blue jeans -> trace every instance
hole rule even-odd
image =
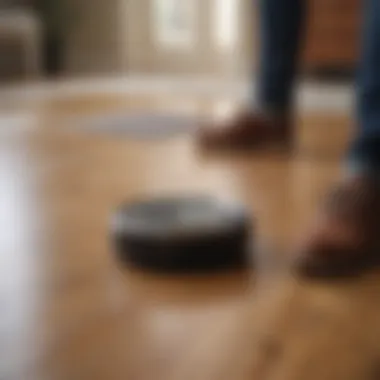
[[[295,76],[299,59],[299,49],[302,37],[302,30],[305,18],[305,0],[260,0],[261,24],[260,34],[261,46],[260,71],[258,93],[258,102],[263,108],[283,112],[288,110],[292,102]],[[365,0],[365,15],[363,24],[362,53],[359,66],[357,85],[357,118],[358,130],[353,143],[348,152],[348,165],[356,170],[372,171],[376,172],[380,171],[380,0]]]
[[[306,0],[259,0],[260,14],[260,51],[259,72],[258,101],[261,107],[274,111],[286,111],[292,100],[294,79],[297,71],[298,57],[298,53],[302,35],[302,28],[304,20],[305,8]]]

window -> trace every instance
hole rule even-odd
[[[196,0],[154,0],[153,5],[153,27],[155,43],[159,46],[178,48],[190,48],[194,45],[196,38]]]
[[[213,24],[213,32],[215,44],[219,49],[224,50],[233,50],[236,46],[238,35],[238,0],[213,0],[212,7],[213,5],[213,11],[212,13],[214,17]]]

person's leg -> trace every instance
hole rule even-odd
[[[299,51],[305,15],[305,0],[260,0],[259,4],[260,8],[260,36],[259,81],[257,97],[259,107],[269,111],[278,112],[288,112],[292,102],[292,95],[294,87],[294,79],[296,74],[299,58]]]
[[[202,128],[200,137],[201,145],[221,147],[225,146],[239,147],[244,144],[250,147],[260,144],[275,141],[287,144],[291,142],[291,123],[289,118],[294,81],[298,63],[300,42],[302,37],[302,26],[304,22],[306,0],[259,0],[260,36],[260,54],[259,63],[257,101],[249,104],[247,109],[226,122],[223,128]]]
[[[328,196],[305,242],[301,247],[299,266],[300,273],[314,276],[360,274],[363,270],[367,270],[380,265],[380,108],[380,0],[366,0],[366,6],[364,22],[363,47],[358,79],[358,100],[357,115],[358,131],[347,158],[344,164],[345,175],[339,184]]]
[[[379,176],[380,166],[380,2],[377,0],[366,0],[367,5],[364,26],[362,56],[358,74],[357,113],[357,120],[359,128],[353,145],[349,152],[348,165],[348,170],[352,172],[361,172],[365,171],[374,172]]]

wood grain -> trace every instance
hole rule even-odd
[[[0,186],[1,190],[0,271],[0,379],[142,379],[219,379],[309,379],[374,379],[378,374],[380,291],[378,276],[375,272],[362,279],[343,283],[305,283],[291,277],[284,268],[276,275],[258,268],[251,273],[238,273],[193,277],[161,277],[120,268],[115,260],[108,242],[108,222],[111,211],[122,201],[150,195],[204,192],[242,200],[259,220],[258,233],[260,240],[276,242],[281,250],[268,254],[273,261],[285,259],[287,250],[309,219],[320,196],[338,175],[339,159],[349,135],[348,120],[338,116],[307,115],[300,118],[297,128],[299,152],[291,157],[270,153],[205,157],[198,154],[189,136],[153,142],[80,132],[67,127],[65,115],[90,115],[112,109],[130,109],[149,110],[158,105],[152,97],[135,97],[71,99],[49,102],[31,111],[38,121],[31,130],[6,132],[0,142]],[[201,103],[198,111],[211,114],[218,102],[213,100],[192,99]],[[178,99],[166,98],[165,109],[172,103],[175,110]]]

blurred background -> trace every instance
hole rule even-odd
[[[211,76],[219,79],[226,77],[240,78],[253,71],[255,62],[257,26],[255,1],[233,0],[108,0],[1,0],[0,41],[1,57],[0,76],[4,82],[29,80],[38,75],[40,79],[51,78],[70,78],[88,76],[142,75]],[[358,0],[308,0],[310,17],[307,30],[303,63],[303,72],[310,73],[351,74],[356,62],[362,1]]]

